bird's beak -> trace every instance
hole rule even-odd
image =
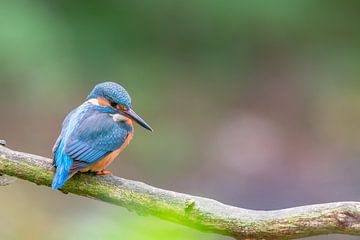
[[[131,109],[129,107],[129,109],[122,111],[124,115],[125,115],[135,121],[140,125],[145,128],[151,131],[153,131],[153,130],[150,126],[149,124],[148,124],[139,116]]]

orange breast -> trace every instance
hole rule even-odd
[[[98,161],[92,165],[88,167],[81,170],[81,172],[94,171],[99,171],[104,169],[118,156],[120,152],[124,150],[131,140],[133,136],[133,133],[128,133],[128,134],[123,145],[118,149],[109,154],[102,159]]]

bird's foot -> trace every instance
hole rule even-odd
[[[104,169],[102,170],[98,171],[97,170],[96,175],[112,175],[112,172],[108,171]]]

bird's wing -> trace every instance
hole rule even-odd
[[[84,118],[74,130],[66,142],[65,151],[74,161],[70,169],[72,171],[77,171],[91,165],[100,160],[110,153],[120,148],[121,145],[125,142],[128,132],[127,130],[122,128],[106,113],[96,113],[96,112]]]
[[[64,120],[62,124],[62,128],[61,132],[54,145],[52,149],[53,154],[55,154],[56,150],[57,150],[62,139],[67,125],[68,125],[69,121],[71,118],[71,117],[76,110],[75,108],[74,110],[69,113]]]

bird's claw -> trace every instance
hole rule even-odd
[[[104,169],[102,170],[101,170],[97,172],[96,171],[96,175],[112,175],[112,172],[108,171]]]

